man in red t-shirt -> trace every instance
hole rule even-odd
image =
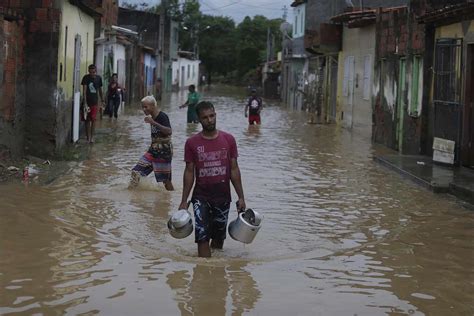
[[[226,230],[231,199],[230,183],[231,181],[238,196],[237,206],[238,212],[246,208],[239,167],[237,161],[238,155],[236,141],[232,135],[223,131],[216,129],[216,115],[213,103],[202,101],[196,107],[197,115],[203,131],[192,136],[185,143],[185,159],[186,165],[183,178],[183,191],[180,209],[188,209],[187,199],[195,182],[192,200],[195,218],[195,240],[198,245],[198,256],[203,257],[211,257],[211,248],[222,249],[226,235]]]

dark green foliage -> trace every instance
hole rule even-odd
[[[228,17],[201,14],[199,2],[194,0],[187,1],[180,4],[178,0],[167,0],[167,13],[181,23],[179,38],[180,50],[195,52],[205,67],[208,75],[222,78],[231,77],[234,82],[240,82],[251,73],[257,73],[257,69],[267,58],[267,40],[269,29],[274,43],[272,59],[276,59],[276,53],[281,50],[281,34],[279,30],[282,19],[268,19],[264,16],[258,15],[251,18],[247,16],[241,23],[236,26],[233,20]],[[133,5],[135,9],[140,9],[160,13],[160,5],[151,7],[140,5]],[[123,6],[127,6],[126,2]]]

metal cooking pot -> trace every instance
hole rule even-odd
[[[263,215],[251,209],[247,209],[246,211],[239,213],[237,219],[229,223],[228,230],[229,234],[232,239],[245,243],[251,243],[255,237],[261,226],[261,223],[263,219]]]
[[[180,239],[184,238],[188,236],[192,233],[193,229],[193,224],[191,214],[185,209],[181,209],[176,212],[172,215],[168,221],[167,226],[171,235],[175,238]]]

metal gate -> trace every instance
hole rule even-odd
[[[445,139],[455,141],[456,145],[455,152],[455,161],[459,161],[459,151],[461,138],[462,120],[461,88],[462,80],[462,39],[448,38],[450,39],[438,39],[436,43],[435,54],[434,79],[434,136]]]

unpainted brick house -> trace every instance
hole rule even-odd
[[[374,113],[373,140],[405,154],[416,154],[420,153],[423,118],[422,114],[423,80],[423,60],[425,51],[424,38],[424,27],[418,23],[416,10],[409,6],[378,9],[376,25],[376,60],[374,66],[374,92],[375,100]]]
[[[405,154],[421,154],[431,156],[433,152],[433,141],[435,137],[455,142],[455,164],[474,166],[474,114],[473,109],[474,97],[473,93],[474,59],[474,2],[467,0],[412,0],[407,7],[379,9],[377,13],[376,32],[376,57],[374,72],[375,105],[374,112],[373,140]]]

